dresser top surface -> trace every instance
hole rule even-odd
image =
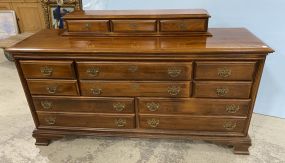
[[[64,19],[97,19],[102,18],[106,19],[111,18],[125,18],[123,19],[130,18],[192,18],[190,17],[202,18],[209,17],[209,15],[207,11],[202,9],[164,9],[160,10],[96,10],[76,11],[71,13],[64,16]]]
[[[60,36],[58,30],[43,30],[39,32],[19,43],[5,50],[14,53],[21,52],[19,53],[28,52],[39,52],[62,53],[68,54],[75,53],[91,53],[95,55],[97,53],[127,53],[131,55],[137,53],[204,53],[210,53],[214,55],[220,53],[243,53],[263,53],[265,54],[273,52],[273,50],[250,32],[246,29],[242,28],[212,28],[208,29],[213,36],[209,37],[204,36],[170,37],[74,37]]]

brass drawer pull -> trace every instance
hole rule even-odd
[[[180,94],[181,88],[178,86],[172,86],[168,87],[168,93],[172,96],[176,96]]]
[[[85,27],[88,31],[90,28],[90,23],[85,23]]]
[[[229,91],[229,89],[227,88],[216,88],[216,92],[217,96],[225,96]]]
[[[146,108],[147,106],[148,110],[153,112],[158,110],[160,106],[159,103],[151,102],[150,103],[146,103]]]
[[[168,75],[172,78],[174,78],[180,76],[182,71],[180,68],[175,67],[171,67],[169,68],[168,69]]]
[[[137,65],[133,65],[129,67],[128,70],[128,71],[133,73],[137,71],[138,70],[138,66]]]
[[[218,76],[222,77],[223,78],[227,78],[231,76],[231,70],[225,67],[223,68],[218,68]]]
[[[42,67],[41,66],[40,70],[43,75],[49,77],[47,76],[52,76],[53,70],[53,68],[46,66]]]
[[[150,127],[155,128],[159,125],[159,120],[154,118],[150,119],[148,119],[147,122]]]
[[[129,26],[132,30],[136,30],[138,27],[138,25],[134,23],[130,23]]]
[[[114,109],[119,112],[123,111],[125,108],[125,104],[121,103],[114,103],[113,106]]]
[[[224,123],[223,127],[227,130],[232,130],[236,128],[237,124],[237,122],[228,121]]]
[[[231,104],[230,105],[226,105],[226,107],[225,107],[227,112],[230,113],[235,113],[239,111],[240,109],[239,105]]]
[[[42,108],[48,110],[52,108],[52,102],[48,101],[41,101],[41,104]]]
[[[93,95],[101,95],[102,93],[102,89],[98,88],[92,88],[91,91]]]
[[[182,22],[178,24],[179,29],[183,31],[187,30],[188,24],[186,22]]]
[[[90,67],[92,68],[88,68],[86,71],[89,76],[94,77],[98,76],[100,71],[99,72],[99,68],[95,67]]]
[[[49,94],[55,94],[57,90],[57,86],[48,86],[50,87],[46,87],[46,91],[47,90]]]
[[[49,124],[47,125],[54,125],[56,122],[56,118],[54,117],[48,117],[46,119],[45,117],[45,121]]]
[[[127,123],[125,119],[124,119],[118,118],[120,119],[116,119],[115,122],[116,126],[119,127],[125,127],[126,123]]]

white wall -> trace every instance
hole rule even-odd
[[[255,107],[255,112],[285,118],[285,53],[285,7],[285,0],[237,0],[233,1],[229,0],[155,0],[83,0],[83,3],[92,2],[90,6],[85,6],[85,9],[95,8],[92,4],[96,6],[96,9],[179,9],[200,8],[207,9],[212,17],[210,21],[209,27],[245,27],[255,34],[270,46],[276,51],[273,55],[269,55],[266,62],[260,88]]]

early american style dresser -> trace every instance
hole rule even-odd
[[[77,11],[68,15],[64,19],[67,27],[63,30],[44,30],[37,33],[14,46],[6,50],[13,55],[28,102],[35,125],[33,136],[36,140],[36,145],[48,145],[50,141],[70,135],[83,135],[143,137],[152,138],[196,139],[232,146],[235,154],[249,154],[248,148],[252,144],[248,132],[250,122],[266,56],[274,51],[246,29],[242,28],[208,28],[209,14],[204,10],[147,10],[127,11],[117,10],[115,11]]]

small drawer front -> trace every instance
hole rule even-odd
[[[252,80],[254,75],[256,62],[196,62],[196,66],[195,79],[198,80],[212,80],[210,79],[217,80]]]
[[[246,99],[250,97],[251,87],[252,83],[250,82],[205,82],[200,81],[198,82],[194,82],[194,87],[193,96],[196,97],[200,97],[219,98],[244,98]]]
[[[222,118],[206,117],[202,117],[180,116],[176,116],[156,115],[140,115],[140,123],[139,123],[141,128],[150,129],[163,129],[182,130],[203,131],[225,132],[243,132],[246,123],[246,119],[244,118]]]
[[[34,96],[33,99],[35,107],[37,111],[58,112],[79,112],[100,113],[134,113],[134,102],[133,98],[107,98],[95,97],[97,98],[89,97],[91,98],[83,97],[85,98],[79,97],[58,97],[38,96]]]
[[[163,32],[203,32],[207,31],[207,19],[180,19],[176,20],[161,20],[160,23],[160,31]]]
[[[189,97],[190,91],[190,82],[136,82],[113,81],[115,82],[109,81],[86,81],[81,80],[80,83],[81,88],[81,92],[83,96],[119,96],[117,97],[124,96],[141,96],[160,97],[158,96],[165,97]]]
[[[138,98],[138,107],[140,113],[155,114],[179,114],[200,115],[204,115],[206,116],[211,115],[215,115],[238,116],[242,116],[246,117],[247,115],[250,103],[250,100],[240,100],[234,99],[236,100],[224,99],[209,99],[187,98],[179,98],[175,99],[163,98]]]
[[[21,68],[24,74],[25,78],[30,79],[44,78],[49,79],[47,78],[67,79],[73,79],[75,76],[74,70],[73,61],[33,61],[29,60],[27,61],[21,60],[23,61],[20,61]]]
[[[75,80],[27,80],[28,86],[30,91],[32,95],[72,95],[74,96],[79,94],[78,91],[77,81]]]
[[[67,21],[68,31],[71,32],[109,32],[109,20],[69,20]]]
[[[77,62],[78,72],[80,79],[108,79],[131,80],[190,80],[192,72],[192,63],[190,62],[175,63],[169,62],[160,63],[152,62],[147,63],[125,62]]]
[[[134,128],[135,126],[135,122],[134,117],[136,117],[132,114],[119,115],[113,114],[85,114],[63,113],[53,113],[37,112],[38,114],[39,121],[40,125],[39,126],[41,127],[46,126],[51,127],[55,126],[68,127],[75,127],[96,128],[120,128],[124,129],[129,128]]]
[[[113,28],[113,32],[156,32],[156,20],[113,20],[112,22]]]

